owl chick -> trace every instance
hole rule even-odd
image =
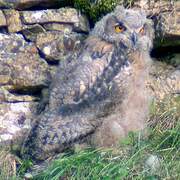
[[[145,14],[141,11],[128,9],[118,6],[113,12],[105,16],[97,23],[84,44],[83,48],[79,54],[69,56],[65,61],[60,64],[59,69],[50,87],[50,96],[49,103],[36,120],[29,135],[25,141],[22,151],[24,156],[29,155],[36,160],[43,160],[58,153],[69,147],[74,143],[94,133],[93,137],[95,144],[102,146],[111,146],[116,144],[120,138],[125,136],[130,130],[142,130],[145,126],[144,122],[148,113],[148,96],[146,88],[146,81],[148,77],[148,67],[151,61],[149,55],[149,51],[152,45],[153,34],[153,30],[151,21],[147,19]]]

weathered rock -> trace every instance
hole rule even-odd
[[[67,55],[71,53],[74,53],[79,50],[82,44],[83,38],[84,40],[83,36],[76,33],[65,34],[57,31],[50,31],[48,32],[42,33],[38,35],[36,41],[36,45],[39,49],[44,55],[47,60],[52,61],[58,61],[64,59],[66,56]]]
[[[19,146],[22,142],[23,138],[24,138],[25,134],[30,127],[30,118],[32,115],[37,104],[38,103],[32,102],[20,102],[18,103],[0,103],[0,146],[4,147],[3,148],[7,146],[8,147],[13,145],[13,148],[19,148]]]
[[[151,155],[153,154],[149,155],[149,156],[145,162],[145,169],[146,171],[150,171],[150,172],[155,174],[156,172],[157,174],[158,170],[159,172],[162,165],[161,162],[162,164],[162,160],[156,155]]]
[[[10,35],[0,34],[0,50],[1,48],[0,57],[0,76],[4,78],[0,78],[0,84],[6,85],[10,85],[15,89],[25,89],[34,90],[40,87],[41,86],[46,86],[48,81],[49,76],[48,67],[47,63],[42,59],[39,57],[37,49],[32,43],[27,43],[23,38],[21,35],[13,34]]]
[[[23,25],[23,27],[22,31],[21,31],[25,38],[28,40],[35,42],[36,39],[38,34],[41,33],[42,33],[46,31],[42,26],[38,24],[33,24],[35,25]]]
[[[0,0],[0,7],[10,8],[23,9],[29,8],[35,6],[39,5],[42,6],[46,7],[46,6],[48,7],[54,5],[58,3],[61,3],[62,0],[58,1],[59,0],[10,0],[12,1],[6,0]]]
[[[26,11],[19,11],[12,9],[7,9],[2,11],[4,12],[0,12],[0,27],[3,26],[7,26],[9,34],[10,33],[22,32],[23,34],[26,38],[27,39],[34,42],[38,33],[45,32],[45,30],[50,31],[54,30],[62,32],[73,32],[71,31],[80,32],[85,32],[85,33],[89,32],[89,25],[88,21],[86,17],[79,14],[78,11],[72,8],[60,8],[62,9],[52,10],[48,10]],[[5,13],[5,18],[4,16]]]
[[[22,11],[21,14],[22,20],[24,24],[42,24],[54,22],[55,23],[62,23],[71,24],[75,30],[85,32],[89,32],[89,25],[87,20],[84,16],[80,15],[76,9],[70,8],[61,8],[59,9],[46,10],[36,11]]]
[[[174,53],[176,54],[173,54],[173,56],[170,60],[170,62],[173,66],[177,66],[180,65],[180,52],[178,55],[178,53]]]
[[[6,19],[2,11],[0,9],[0,27],[8,25],[6,23]]]
[[[6,19],[9,33],[19,32],[22,28],[22,24],[20,19],[20,15],[18,11],[12,9],[10,10],[4,10],[4,12]]]
[[[32,180],[33,179],[33,175],[30,173],[26,173],[24,176],[25,179],[28,180]]]
[[[180,2],[178,1],[158,1],[140,0],[135,3],[135,7],[139,7],[145,10],[148,15],[153,19],[155,24],[156,42],[156,46],[161,46],[176,45],[180,45]]]
[[[27,95],[16,95],[9,92],[6,88],[2,86],[1,88],[0,86],[0,103],[5,102],[9,102],[13,103],[18,102],[30,102],[40,100],[36,97]]]
[[[9,66],[6,64],[0,61],[0,85],[5,85],[9,83],[7,82],[9,82],[11,78],[10,77],[10,72],[11,74]]]
[[[148,11],[146,12],[150,15],[159,14],[159,13],[169,11],[173,4],[173,2],[170,2],[169,0],[169,2],[165,0],[150,0],[152,1],[146,0],[137,0],[134,4],[135,7],[140,7],[144,9],[142,10]]]
[[[162,99],[169,95],[178,94],[180,94],[180,70],[177,66],[177,68],[174,68],[174,67],[161,62],[155,61],[152,66],[151,69],[150,73],[151,77],[149,87],[153,94],[153,95],[157,100]]]
[[[73,29],[72,25],[68,24],[64,24],[54,23],[46,23],[48,24],[44,24],[43,27],[48,31],[53,31],[68,32],[72,32],[73,30]]]

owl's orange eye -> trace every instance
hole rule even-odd
[[[140,34],[144,34],[144,27],[142,27],[139,31]]]
[[[115,31],[116,33],[120,33],[124,31],[126,29],[124,27],[120,25],[116,25],[115,27]]]

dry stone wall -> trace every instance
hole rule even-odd
[[[41,10],[19,10],[43,3],[51,5],[52,1],[43,0],[37,1],[29,0],[20,0],[16,1],[0,1],[0,146],[15,144],[18,144],[22,141],[23,137],[30,128],[32,114],[35,114],[40,97],[40,93],[43,88],[47,88],[56,69],[59,60],[64,60],[69,55],[77,52],[81,47],[82,42],[89,31],[89,24],[87,18],[79,13],[76,9],[70,8],[51,9]]]

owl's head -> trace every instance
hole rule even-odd
[[[127,48],[131,51],[149,51],[152,46],[153,36],[154,38],[153,24],[151,20],[146,18],[146,14],[142,11],[140,10],[126,9],[122,6],[118,6],[113,12],[103,17],[95,26],[93,32],[92,30],[92,35],[95,35],[107,41],[116,45],[117,46],[121,45]]]

